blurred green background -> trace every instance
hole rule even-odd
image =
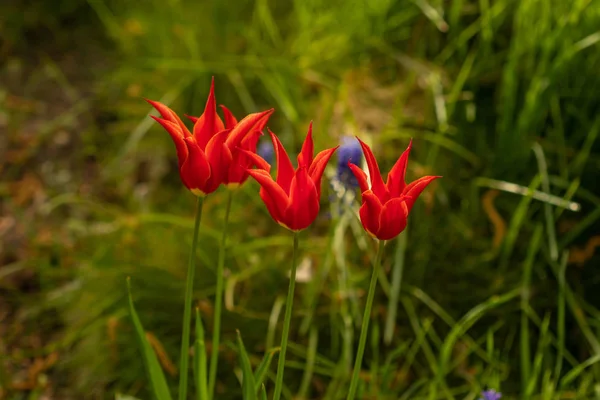
[[[13,0],[0,2],[0,399],[111,399],[124,394],[147,400],[150,396],[127,308],[125,278],[131,275],[136,307],[175,390],[185,274],[193,221],[194,197],[180,184],[174,148],[168,135],[148,117],[150,108],[143,97],[165,102],[180,114],[200,115],[214,75],[218,103],[227,105],[237,116],[273,107],[277,110],[268,124],[290,150],[298,151],[310,120],[314,120],[316,147],[334,146],[344,134],[369,139],[385,172],[414,137],[408,178],[431,174],[445,176],[425,191],[411,214],[408,230],[387,246],[362,374],[362,398],[385,399],[476,399],[481,390],[493,386],[510,399],[600,399],[600,275],[598,268],[600,235],[600,0],[297,0],[293,1],[79,0],[36,1]],[[345,398],[375,247],[354,218],[332,217],[325,186],[321,217],[301,237],[302,280],[297,289],[284,397],[298,399]],[[254,363],[279,342],[291,249],[291,235],[272,221],[259,198],[256,182],[248,182],[234,200],[228,256],[226,298],[217,399],[241,398],[234,331],[239,328]],[[225,211],[222,190],[206,201],[194,298],[209,329],[212,325],[217,240]]]

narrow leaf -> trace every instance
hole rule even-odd
[[[271,350],[266,353],[263,359],[257,368],[254,374],[255,386],[256,391],[258,391],[263,383],[266,377],[271,363],[273,359],[275,354],[280,350],[275,348],[275,350]]]
[[[171,396],[168,387],[164,374],[158,361],[153,349],[147,340],[143,327],[135,309],[131,293],[131,289],[130,278],[127,278],[127,285],[129,304],[129,310],[141,348],[145,367],[152,387],[152,392],[157,400],[171,400]]]
[[[237,340],[242,371],[243,376],[242,381],[243,400],[256,400],[256,396],[255,383],[254,377],[248,355],[246,351],[239,331],[237,331]]]
[[[196,337],[194,345],[194,374],[198,400],[209,400],[207,382],[207,361],[204,329],[198,309],[196,307],[196,312],[195,331]]]
[[[261,386],[260,394],[261,396],[261,400],[267,400],[267,394],[266,389],[264,383]]]

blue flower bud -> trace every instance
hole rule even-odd
[[[261,140],[257,148],[257,154],[270,164],[272,164],[272,163],[274,159],[274,149],[271,141],[269,140]]]
[[[499,400],[502,396],[502,394],[493,389],[489,389],[481,393],[482,396],[484,396],[478,400]]]
[[[363,155],[362,148],[356,138],[344,136],[341,141],[341,144],[337,152],[338,157],[337,168],[337,178],[342,184],[348,188],[356,188],[358,185],[356,178],[348,166],[349,161],[360,166]]]

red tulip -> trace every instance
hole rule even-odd
[[[389,240],[397,236],[406,228],[408,216],[414,203],[425,188],[434,180],[441,176],[424,176],[407,185],[405,181],[405,176],[409,155],[412,145],[412,140],[390,171],[386,183],[384,183],[376,160],[369,146],[357,138],[363,150],[370,174],[370,185],[366,173],[356,165],[348,163],[357,179],[362,193],[362,205],[359,211],[361,221],[365,230],[374,237],[381,240]]]
[[[247,134],[241,141],[239,146],[229,149],[232,155],[232,159],[227,172],[224,176],[223,184],[232,189],[237,187],[244,183],[249,176],[247,169],[256,165],[251,158],[247,156],[243,150],[249,151],[255,154],[258,141],[262,133],[262,126],[257,129]],[[224,114],[225,126],[226,129],[232,129],[236,127],[238,122],[234,115],[225,106],[221,105]],[[187,117],[195,123],[199,118],[189,116]]]
[[[299,231],[308,227],[317,217],[320,206],[321,182],[323,173],[327,164],[337,147],[322,151],[314,157],[314,146],[312,136],[312,122],[298,158],[298,169],[294,169],[287,153],[278,138],[269,130],[276,154],[277,166],[277,177],[274,181],[269,172],[270,166],[266,161],[255,154],[245,150],[245,152],[257,165],[260,169],[248,170],[249,174],[261,185],[260,195],[273,219],[281,225],[293,231]]]
[[[178,157],[180,177],[185,186],[193,193],[199,197],[214,192],[220,184],[242,183],[248,176],[244,177],[239,173],[240,167],[239,148],[244,148],[250,151],[254,151],[256,146],[254,136],[258,136],[266,124],[274,109],[248,115],[238,123],[229,111],[225,111],[226,126],[216,112],[216,104],[214,94],[214,78],[204,112],[199,118],[189,117],[194,122],[193,133],[188,130],[176,113],[166,106],[156,101],[146,100],[160,113],[162,118],[151,116],[165,128],[170,135],[176,147]]]

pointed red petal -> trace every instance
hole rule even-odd
[[[290,190],[289,205],[286,210],[284,223],[290,230],[297,231],[307,228],[317,217],[319,210],[319,195],[313,181],[304,167],[300,167],[295,173],[290,186]]]
[[[369,190],[369,185],[367,176],[365,172],[358,166],[350,162],[349,161],[348,165],[351,170],[356,178],[360,188],[361,192],[365,192],[365,191]]]
[[[433,181],[438,178],[441,178],[441,176],[424,176],[414,181],[407,185],[403,191],[402,195],[410,198],[406,200],[409,212],[414,204],[417,199],[423,190]]]
[[[249,175],[253,177],[262,187],[260,194],[270,214],[276,222],[281,223],[283,218],[285,209],[288,207],[289,199],[287,195],[279,185],[275,182],[267,171],[254,169],[256,170],[248,170]]]
[[[232,163],[232,156],[231,152],[225,143],[229,130],[223,130],[212,137],[208,144],[207,144],[205,153],[211,167],[210,186],[216,185],[217,186],[224,183]]]
[[[269,110],[258,113],[249,114],[241,120],[238,123],[233,129],[227,140],[227,145],[231,148],[237,147],[245,136],[257,130],[262,131],[266,125],[270,116],[274,112],[274,108]]]
[[[328,149],[322,151],[317,154],[309,168],[308,172],[316,187],[318,195],[320,196],[321,190],[321,182],[323,174],[327,164],[332,156],[339,146]]]
[[[225,127],[228,129],[232,129],[236,126],[238,122],[234,115],[232,114],[230,110],[223,105],[220,105],[221,109],[223,110],[225,122]]]
[[[144,100],[155,108],[165,120],[169,121],[179,126],[181,130],[183,138],[191,135],[191,134],[185,125],[177,115],[177,114],[168,107],[158,101],[154,101],[147,99]],[[155,120],[157,119],[153,117]]]
[[[263,134],[262,131],[257,130],[244,137],[243,139],[240,143],[239,147],[247,150],[252,152],[256,152],[257,145],[260,138]]]
[[[392,198],[400,196],[400,195],[406,186],[405,177],[409,156],[412,146],[412,138],[407,148],[402,154],[390,171],[388,175],[386,185],[389,191]]]
[[[150,117],[153,119],[163,126],[163,127],[170,135],[175,145],[178,159],[178,164],[180,168],[188,156],[188,150],[184,140],[184,137],[179,125],[170,121],[153,116]]]
[[[194,116],[192,116],[185,114],[185,115],[191,122],[195,124],[199,118]]]
[[[309,126],[307,135],[303,144],[301,152],[298,156],[297,161],[298,159],[298,167],[309,168],[313,162],[314,148],[314,144],[312,136],[312,120]]]
[[[203,114],[198,118],[194,126],[193,132],[198,144],[201,149],[205,149],[208,142],[214,135],[224,129],[224,125],[216,111],[216,103],[214,93],[214,77],[213,77],[208,98],[205,107]]]
[[[408,214],[409,210],[406,202],[406,198],[393,198],[384,204],[381,212],[379,224],[379,230],[376,237],[381,240],[391,240],[403,231],[406,227]]]
[[[362,194],[362,205],[359,210],[361,222],[365,230],[376,238],[379,230],[380,218],[382,209],[382,205],[377,196],[370,190],[368,190]]]
[[[259,131],[255,131],[243,139],[240,146],[231,150],[233,157],[232,163],[226,181],[227,184],[240,184],[244,183],[248,176],[246,170],[256,165],[253,158],[249,157],[242,149],[251,153],[255,153],[258,140],[263,133]],[[262,158],[258,157],[260,160],[258,165],[263,169],[270,170],[270,166]]]
[[[290,186],[294,173],[294,169],[292,165],[289,157],[283,146],[278,138],[273,132],[269,130],[269,133],[271,136],[276,155],[277,169],[277,175],[276,179],[277,183],[281,186],[285,193],[289,195]]]
[[[180,173],[182,180],[188,189],[195,191],[199,191],[205,194],[209,193],[205,186],[211,175],[210,165],[204,153],[197,144],[194,137],[190,136],[185,139],[186,144],[189,152],[189,156],[180,168]]]
[[[250,159],[251,163],[252,164],[253,164],[258,168],[265,171],[270,172],[270,168],[271,168],[270,164],[257,154],[247,150],[238,148],[240,152],[244,154]]]
[[[357,138],[363,150],[369,171],[369,175],[371,183],[371,189],[376,196],[379,197],[380,201],[383,202],[389,198],[389,194],[386,187],[384,183],[380,172],[379,167],[370,147],[359,138]]]

